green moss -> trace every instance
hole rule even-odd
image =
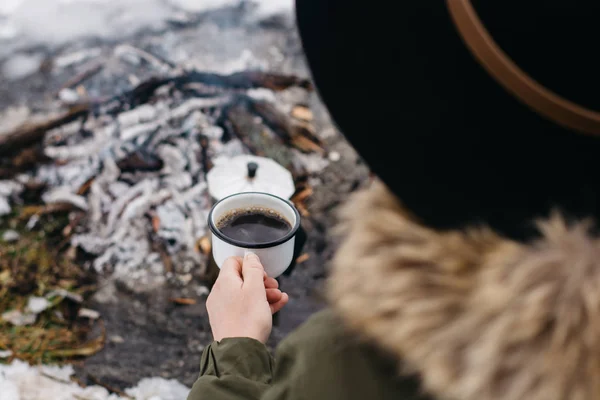
[[[14,310],[24,311],[28,300],[32,296],[46,297],[53,290],[61,289],[86,297],[93,289],[93,278],[81,269],[74,260],[67,256],[68,240],[63,234],[63,230],[69,221],[67,213],[44,215],[33,231],[26,228],[26,218],[22,218],[22,210],[17,209],[14,214],[0,221],[0,238],[7,229],[12,229],[20,233],[20,239],[13,243],[0,242],[0,314]],[[39,315],[34,325],[17,327],[0,318],[0,350],[11,350],[13,357],[0,361],[9,362],[15,357],[32,363],[53,363],[68,360],[75,357],[92,354],[102,348],[103,340],[87,341],[88,333],[92,327],[89,322],[77,318],[77,313],[81,305],[60,296],[49,298],[51,306]]]

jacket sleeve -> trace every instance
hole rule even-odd
[[[343,341],[339,341],[341,329],[336,321],[332,322],[331,312],[321,312],[313,316],[279,345],[276,354],[276,364],[266,346],[255,340],[247,338],[232,338],[213,343],[204,349],[201,361],[200,374],[189,395],[187,400],[301,400],[308,399],[321,400],[321,396],[312,397],[316,392],[322,394],[323,388],[332,382],[331,372],[336,368],[322,368],[321,361],[326,364],[339,357]],[[340,398],[334,396],[331,400]]]
[[[362,343],[345,329],[344,324],[328,309],[313,316],[279,345],[274,362],[263,344],[251,339],[225,339],[219,343],[215,342],[205,349],[202,359],[201,374],[187,400],[344,400],[365,399],[406,400],[423,399],[418,396],[419,386],[412,379],[398,379],[398,360],[385,360],[376,349]]]
[[[271,384],[273,373],[273,360],[265,345],[253,339],[245,338],[231,338],[210,344],[204,351],[202,356],[200,376],[194,385],[187,400],[260,400]]]
[[[203,351],[200,376],[193,387],[187,400],[345,400],[359,398],[368,398],[373,390],[363,391],[365,385],[361,385],[357,388],[349,382],[361,381],[361,376],[357,373],[356,364],[360,362],[355,352],[348,352],[348,345],[339,322],[333,318],[331,312],[321,312],[313,316],[298,329],[292,333],[278,346],[274,362],[265,345],[252,339],[242,338],[225,339],[220,342],[214,342]],[[339,384],[344,375],[343,370],[350,371],[348,379],[343,380],[344,384]],[[355,398],[357,393],[365,396]]]

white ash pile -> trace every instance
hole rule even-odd
[[[241,154],[267,155],[290,169],[298,182],[323,165],[325,152],[309,123],[291,116],[274,103],[274,92],[296,87],[310,92],[310,84],[301,78],[254,72],[243,72],[223,76],[209,73],[187,72],[180,75],[143,82],[131,91],[107,100],[75,105],[66,113],[37,124],[24,125],[0,136],[0,176],[6,178],[0,182],[0,215],[10,212],[10,199],[17,202],[25,184],[32,181],[45,184],[42,198],[47,206],[71,208],[74,222],[71,244],[96,257],[90,265],[97,270],[148,288],[170,276],[184,284],[192,278],[191,273],[202,274],[207,264],[207,250],[196,244],[207,235],[206,218],[213,201],[208,194],[205,176],[215,162]],[[35,160],[24,164],[16,161],[26,153]],[[29,225],[34,226],[38,216],[34,214]]]

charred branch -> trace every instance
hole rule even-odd
[[[50,130],[71,122],[88,114],[89,110],[89,105],[79,105],[72,108],[65,113],[59,116],[38,124],[28,125],[24,125],[12,132],[7,133],[0,136],[0,156],[5,156],[14,154],[26,148],[42,143],[45,133]]]
[[[325,155],[324,144],[316,135],[310,124],[303,122],[292,121],[288,116],[277,108],[274,104],[264,101],[259,101],[248,98],[248,102],[254,112],[262,118],[267,126],[268,126],[286,142],[304,152],[317,152]]]
[[[227,120],[231,127],[232,131],[235,135],[249,150],[253,154],[260,156],[271,158],[292,172],[293,176],[296,177],[303,175],[303,171],[298,168],[293,162],[294,158],[290,148],[280,137],[276,135],[269,129],[258,121],[256,115],[250,111],[247,104],[243,102],[240,102],[227,109],[225,113]]]

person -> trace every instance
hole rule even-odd
[[[255,399],[266,400],[443,399],[466,400],[594,400],[600,398],[600,250],[597,223],[600,213],[600,95],[600,60],[592,49],[600,33],[600,2],[588,0],[412,1],[297,0],[296,13],[300,36],[314,82],[336,125],[379,178],[347,202],[340,214],[339,231],[343,238],[329,271],[327,290],[330,308],[315,315],[280,344],[273,359],[264,344],[271,328],[271,316],[289,300],[264,273],[256,256],[227,261],[206,304],[215,340],[202,355],[200,376],[189,395],[190,400]]]

